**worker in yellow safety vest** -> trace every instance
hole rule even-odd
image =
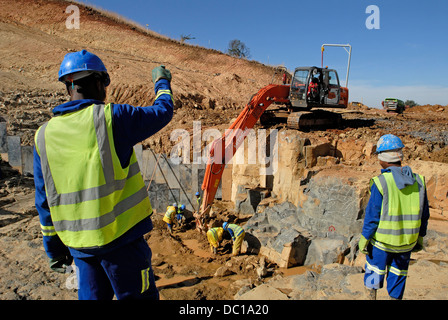
[[[168,206],[165,214],[162,220],[167,223],[167,228],[170,233],[173,233],[173,225],[175,221],[177,212],[177,203],[175,203],[171,206]]]
[[[198,192],[195,193],[197,205],[198,210],[197,208],[198,213],[199,212],[201,204],[201,200],[200,193]]]
[[[409,166],[402,166],[403,155],[402,150],[404,145],[399,137],[388,133],[379,139],[376,152],[382,169],[381,174],[370,181],[370,198],[366,208],[364,222],[361,237],[359,241],[359,250],[366,255],[366,261],[364,282],[368,299],[376,299],[376,291],[383,287],[383,282],[386,277],[388,293],[391,299],[402,299],[404,292],[411,252],[423,250],[423,238],[426,234],[429,215],[429,209],[425,182],[425,178],[421,175],[413,173]]]
[[[154,68],[152,74],[155,93],[154,106],[136,107],[126,104],[105,103],[107,87],[111,81],[105,66],[99,57],[86,50],[66,54],[59,68],[59,79],[64,85],[71,100],[52,109],[54,117],[40,127],[35,134],[34,161],[35,203],[39,216],[44,248],[49,259],[50,269],[64,274],[73,261],[77,267],[78,295],[79,300],[102,299],[141,299],[159,299],[151,264],[151,251],[143,236],[152,230],[152,210],[148,195],[134,150],[134,145],[156,133],[171,121],[173,113],[173,99],[170,86],[171,74],[164,66]]]
[[[207,238],[210,245],[211,252],[215,254],[217,254],[217,250],[220,245],[221,240],[222,241],[224,229],[221,227],[216,227],[209,229],[207,232]]]
[[[227,231],[228,231],[231,236],[233,243],[232,251],[232,255],[235,256],[239,255],[241,250],[241,246],[245,236],[245,232],[243,228],[235,224],[229,224],[228,222],[224,222],[223,225],[223,229]]]

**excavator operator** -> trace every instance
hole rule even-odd
[[[319,92],[319,82],[318,78],[314,77],[313,77],[308,86],[308,91],[307,93],[309,101],[315,102],[319,102],[320,93]]]

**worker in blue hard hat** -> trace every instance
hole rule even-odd
[[[173,99],[171,91],[171,72],[162,66],[155,67],[149,77],[154,82],[155,100],[153,106],[137,107],[126,104],[106,103],[106,88],[111,82],[109,74],[102,60],[96,55],[86,50],[66,54],[60,66],[58,78],[65,85],[70,98],[69,102],[56,106],[53,110],[54,117],[38,129],[35,136],[34,160],[35,198],[36,207],[39,214],[44,247],[50,262],[50,269],[64,273],[74,258],[77,269],[79,299],[113,299],[136,298],[159,299],[151,264],[151,250],[142,236],[153,229],[151,218],[152,209],[134,150],[134,145],[156,133],[171,121],[173,113]]]
[[[167,228],[170,233],[172,234],[173,232],[173,226],[176,218],[177,210],[178,212],[178,207],[177,203],[173,203],[173,205],[172,206],[168,206],[165,214],[162,220],[167,224]]]
[[[106,97],[106,92],[105,88],[110,84],[110,78],[105,66],[99,57],[85,50],[79,51],[81,52],[70,53],[66,55],[61,65],[58,73],[59,81],[65,83],[72,100],[78,100],[77,97],[84,97],[86,94],[100,101],[104,101]],[[87,78],[99,80],[94,85],[80,86],[82,79],[86,80]],[[75,90],[75,83],[76,81],[77,90]]]
[[[423,250],[423,238],[426,234],[429,215],[429,210],[425,180],[424,176],[412,172],[410,166],[402,166],[404,145],[399,137],[391,134],[381,136],[378,142],[376,151],[381,168],[381,174],[370,181],[370,198],[366,208],[364,222],[361,237],[359,241],[359,250],[366,255],[364,284],[369,299],[376,299],[376,291],[382,287],[386,277],[388,293],[391,299],[402,299],[404,292],[411,252]]]
[[[232,255],[235,256],[239,255],[241,251],[242,242],[243,242],[245,236],[245,232],[243,228],[242,227],[235,224],[231,224],[227,222],[224,222],[222,226],[223,230],[229,232],[233,242],[232,251]]]
[[[184,213],[185,213],[186,206],[184,204],[180,204],[182,205],[178,206],[176,217],[177,222],[178,226],[178,227],[182,227],[185,224],[186,220]]]

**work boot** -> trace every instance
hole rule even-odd
[[[377,292],[377,290],[375,289],[373,289],[365,287],[366,299],[367,300],[376,300]]]

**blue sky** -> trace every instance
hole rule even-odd
[[[250,49],[251,59],[270,65],[285,65],[290,71],[299,66],[321,65],[321,48],[322,43],[349,44],[353,47],[349,78],[350,101],[361,101],[372,107],[379,107],[383,98],[391,96],[405,100],[410,99],[420,104],[448,104],[448,0],[322,0],[318,1],[286,0],[179,0],[164,1],[142,0],[85,0],[79,1],[115,12],[144,26],[148,25],[151,30],[174,39],[180,39],[182,34],[194,37],[189,43],[226,52],[230,40],[239,39]],[[348,56],[344,49],[327,47],[324,54],[324,65],[337,69],[341,82],[345,83]],[[379,10],[379,29],[368,29],[365,24],[372,12],[365,13],[368,5],[376,5]]]

